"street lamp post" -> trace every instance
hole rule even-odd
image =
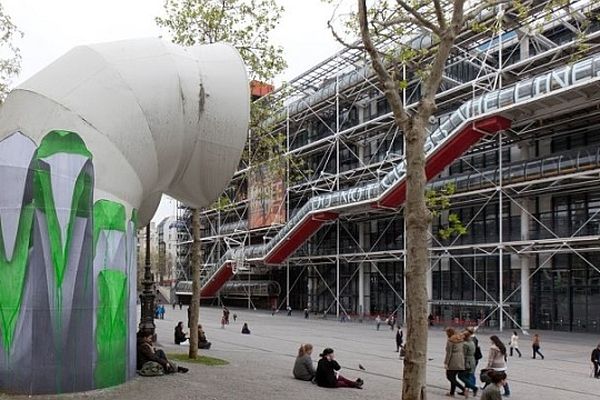
[[[141,309],[141,315],[139,327],[139,331],[150,333],[153,335],[155,334],[154,313],[154,307],[155,295],[153,289],[153,281],[151,272],[150,257],[150,223],[146,227],[146,237],[145,260],[144,275],[142,283],[143,285],[143,290],[140,295]]]

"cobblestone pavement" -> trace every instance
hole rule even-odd
[[[203,307],[201,311],[201,322],[213,347],[202,354],[228,360],[230,365],[217,367],[189,364],[189,373],[150,378],[139,377],[119,387],[91,392],[58,396],[35,396],[36,399],[195,399],[217,400],[310,399],[400,399],[402,363],[395,352],[394,333],[383,324],[378,332],[373,323],[341,323],[333,320],[313,319],[305,320],[297,310],[291,318],[281,312],[273,316],[268,312],[237,309],[238,320],[224,329],[220,328],[220,309]],[[600,335],[549,332],[540,331],[545,360],[531,359],[530,338],[522,335],[520,342],[523,358],[512,357],[509,361],[509,377],[513,399],[534,400],[564,399],[591,400],[600,398],[600,380],[591,378],[589,357],[592,349],[600,340]],[[313,359],[325,346],[334,348],[344,376],[351,378],[362,377],[365,382],[364,389],[325,389],[291,378],[291,371],[298,345],[307,342],[314,344]],[[440,329],[432,329],[429,333],[428,400],[443,399],[448,387],[443,368],[445,337]],[[173,328],[179,320],[186,322],[186,308],[173,310],[169,306],[164,320],[156,321],[159,343],[167,352],[186,352],[188,347],[173,345]],[[485,357],[491,332],[480,332],[479,336]],[[242,336],[240,332],[243,322],[248,322],[252,334]],[[0,395],[0,399],[24,399],[24,396]],[[509,332],[498,334],[507,343]],[[358,369],[359,362],[366,370],[362,371]]]

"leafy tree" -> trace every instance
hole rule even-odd
[[[22,32],[18,30],[17,26],[13,23],[11,18],[6,12],[0,2],[0,102],[4,100],[9,91],[9,87],[12,78],[20,72],[21,66],[21,59],[20,50],[13,41],[23,36]]]
[[[271,43],[268,35],[279,23],[283,9],[275,0],[165,0],[164,6],[165,16],[157,17],[156,22],[159,27],[165,28],[171,33],[173,42],[187,46],[220,42],[226,42],[235,46],[246,64],[251,80],[268,81],[284,70],[286,66],[282,48]],[[189,358],[197,358],[197,329],[200,293],[199,280],[200,263],[202,259],[200,255],[200,210],[194,209],[192,219],[193,223],[192,264],[192,277],[193,281],[190,320],[190,345]],[[269,137],[260,135],[262,123],[269,118],[265,115],[270,108],[268,102],[252,102],[251,130],[259,133],[255,141],[260,142]],[[278,150],[277,143],[266,142],[272,145],[267,146],[260,161],[264,162],[268,160],[273,150]],[[223,206],[225,202],[219,198],[218,204]]]
[[[430,119],[436,111],[436,95],[442,85],[445,65],[455,46],[459,35],[467,37],[480,33],[497,34],[504,23],[513,23],[531,15],[532,7],[540,7],[541,3],[524,0],[483,0],[476,2],[467,2],[463,0],[356,0],[355,6],[345,5],[345,0],[323,0],[336,6],[336,13],[330,22],[332,32],[338,41],[348,47],[364,50],[368,55],[381,87],[390,105],[395,123],[404,133],[406,142],[407,196],[404,213],[407,223],[406,278],[407,292],[407,332],[406,355],[404,362],[402,399],[419,400],[425,399],[427,338],[423,333],[428,330],[427,311],[428,302],[426,276],[429,265],[428,248],[428,229],[432,219],[432,210],[444,206],[436,201],[431,194],[426,195],[425,153],[424,146],[430,125]],[[420,97],[416,107],[409,110],[403,100],[402,90],[409,85],[404,71],[410,71],[420,83]],[[456,215],[449,217],[449,230],[459,233],[464,229]],[[568,5],[568,0],[552,0],[542,4],[546,9]],[[409,39],[419,35],[427,39],[420,41],[426,45],[417,45]],[[348,18],[338,18],[347,7],[352,7]],[[582,34],[578,52],[586,51]],[[345,39],[352,34],[360,39],[356,42]],[[585,24],[581,24],[580,29],[585,30]]]
[[[156,17],[156,22],[159,27],[167,28],[173,37],[173,42],[187,46],[210,43],[223,42],[230,43],[236,47],[248,67],[251,79],[266,80],[271,79],[286,68],[286,63],[282,55],[283,49],[270,43],[269,34],[279,23],[283,9],[275,0],[166,0],[164,5],[165,17]]]

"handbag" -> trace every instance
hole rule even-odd
[[[482,369],[480,372],[480,381],[484,383],[491,383],[491,380],[489,376],[489,372],[493,370],[491,369]]]

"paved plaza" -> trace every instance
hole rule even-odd
[[[227,360],[231,364],[221,367],[187,364],[190,373],[148,378],[139,377],[116,388],[63,396],[39,396],[35,398],[64,399],[205,399],[209,400],[298,399],[400,399],[402,363],[395,352],[394,333],[384,324],[378,332],[373,323],[341,323],[332,319],[303,319],[299,310],[291,318],[280,312],[273,317],[269,312],[238,309],[231,310],[238,314],[238,320],[224,329],[220,328],[220,309],[203,307],[201,311],[201,322],[213,347],[202,354]],[[563,399],[592,400],[600,397],[600,380],[590,378],[589,356],[593,347],[600,341],[600,337],[587,334],[558,333],[541,331],[544,360],[531,360],[529,337],[521,336],[522,358],[509,358],[509,376],[513,399],[536,400]],[[342,366],[342,374],[349,378],[362,377],[365,382],[364,389],[324,389],[312,384],[295,380],[290,375],[298,345],[307,342],[314,344],[313,359],[325,346],[333,347]],[[429,332],[430,343],[428,371],[429,399],[443,399],[448,387],[443,368],[444,332],[435,328]],[[173,329],[178,320],[186,321],[186,306],[183,310],[168,308],[165,319],[156,321],[160,346],[168,352],[185,352],[187,347],[173,345]],[[479,332],[484,359],[487,353],[490,332]],[[252,334],[248,336],[240,333],[243,322],[248,322]],[[19,399],[27,397],[0,395],[0,399]],[[509,331],[499,336],[508,343]],[[365,372],[358,369],[359,363],[366,368]]]

